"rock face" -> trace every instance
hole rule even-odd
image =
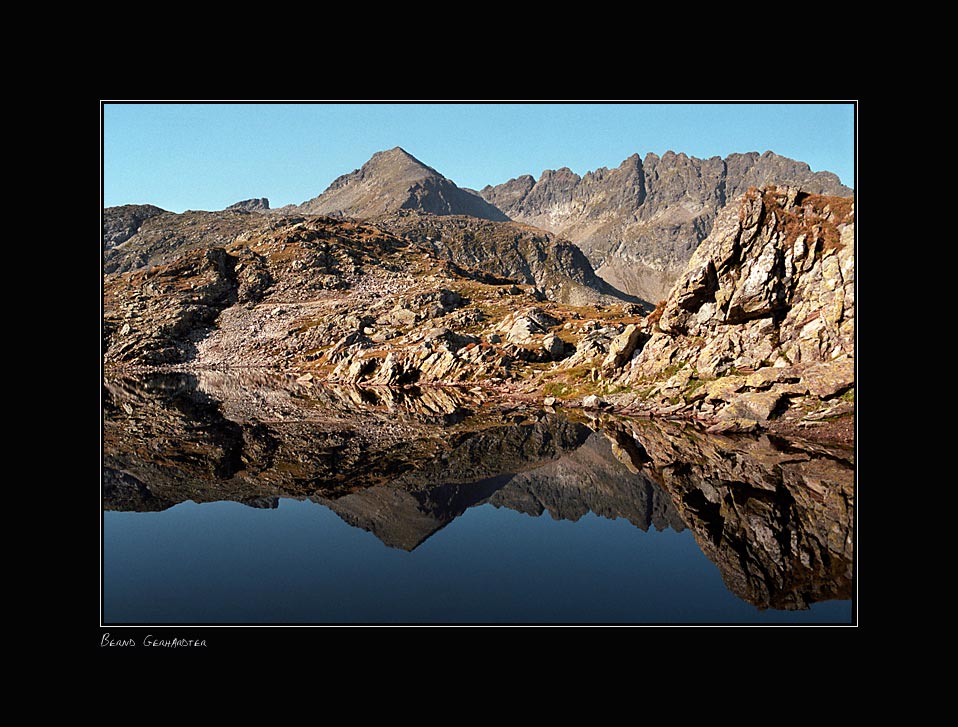
[[[172,263],[178,257],[186,252],[225,246],[237,239],[242,233],[258,229],[267,229],[293,223],[296,219],[251,214],[238,210],[214,212],[188,211],[181,214],[160,211],[154,214],[149,210],[160,210],[148,205],[147,217],[141,217],[141,212],[130,212],[128,206],[104,209],[104,230],[114,230],[111,245],[103,250],[103,273],[118,273]]]
[[[226,210],[238,210],[252,212],[266,212],[270,210],[269,202],[268,198],[252,198],[235,203],[227,207]]]
[[[838,405],[854,385],[855,265],[854,203],[851,198],[811,195],[794,188],[750,189],[738,208],[725,209],[710,235],[696,251],[685,272],[662,307],[648,319],[650,339],[627,363],[620,379],[638,385],[645,381],[653,385],[645,394],[647,400],[666,401],[727,420],[751,420],[763,423],[787,410],[791,399],[805,403],[818,401]]]
[[[197,342],[207,335],[224,307],[236,301],[237,288],[234,271],[234,261],[220,248],[188,252],[170,265],[132,274],[125,278],[112,280],[104,288],[106,312],[103,323],[104,364],[109,365],[159,365],[180,363],[195,356]]]
[[[550,300],[581,305],[599,302],[614,302],[634,299],[613,287],[597,276],[587,258],[575,244],[544,231],[516,223],[481,220],[460,215],[440,216],[402,209],[395,213],[375,218],[370,221],[397,235],[430,247],[438,254],[466,268],[479,270],[523,284],[535,285]]]
[[[707,237],[719,211],[727,205],[736,205],[748,187],[768,184],[795,185],[812,194],[851,195],[851,191],[829,172],[812,173],[808,165],[771,153],[732,154],[724,160],[718,157],[704,160],[668,152],[661,157],[650,153],[643,159],[634,154],[615,169],[600,168],[581,177],[567,168],[544,171],[538,182],[528,175],[480,190],[481,195],[515,221],[526,223],[553,232],[580,245],[600,276],[620,290],[653,302],[665,296],[701,241]]]
[[[153,205],[125,205],[103,209],[103,251],[111,250],[136,234],[146,220],[165,213],[166,211]]]
[[[323,194],[292,209],[295,213],[312,215],[316,214],[358,218],[367,218],[403,209],[412,209],[439,215],[468,215],[484,219],[507,221],[508,217],[473,191],[462,189],[435,170],[425,165],[400,147],[396,147],[390,150],[376,153],[359,169],[336,179]]]

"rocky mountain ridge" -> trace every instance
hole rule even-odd
[[[409,211],[441,217],[458,216],[503,222],[511,220],[538,228],[580,246],[608,292],[654,306],[671,288],[700,242],[707,236],[720,209],[737,201],[747,188],[772,184],[798,187],[811,194],[846,196],[853,193],[830,172],[812,172],[807,164],[768,152],[738,154],[704,160],[678,153],[632,155],[615,169],[599,168],[580,177],[567,168],[544,171],[538,181],[528,174],[478,192],[463,189],[398,146],[373,155],[362,167],[333,181],[324,193],[304,203],[270,210],[266,197],[241,201],[229,206],[224,212],[258,212],[292,219],[319,214],[361,220],[394,218]],[[150,263],[156,250],[143,257],[143,244],[137,245],[139,257],[111,251],[138,231],[144,220],[163,211],[155,207],[130,205],[114,209],[104,222],[107,271],[126,270]],[[182,245],[167,235],[160,243],[160,253]],[[198,220],[198,227],[224,227],[221,221]],[[488,264],[496,255],[485,255]],[[408,224],[401,234],[412,232]],[[196,229],[187,231],[194,238]]]
[[[328,380],[390,385],[420,382],[461,383],[490,377],[514,378],[511,368],[519,361],[550,361],[565,354],[565,344],[552,335],[549,349],[543,348],[544,314],[539,307],[564,305],[547,299],[540,288],[457,264],[428,247],[392,234],[371,224],[312,217],[273,219],[252,224],[225,245],[206,246],[201,239],[189,239],[173,260],[107,276],[104,283],[104,359],[107,366],[266,367],[293,369]],[[548,261],[555,242],[538,238],[536,250]],[[234,211],[226,222],[263,217]],[[506,316],[510,330],[496,333]],[[528,311],[524,318],[508,317],[517,310]],[[581,290],[585,287],[566,277],[564,282]]]
[[[166,211],[153,205],[137,205],[129,204],[104,210],[102,227],[103,237],[102,247],[105,253],[112,250],[137,234],[145,222],[151,218],[166,213]]]
[[[108,275],[169,264],[185,253],[228,245],[244,232],[255,230],[269,230],[298,221],[297,219],[252,213],[246,210],[236,209],[212,212],[203,211],[169,212],[148,205],[134,207],[147,209],[148,213],[145,217],[142,212],[127,212],[130,206],[107,208],[103,211],[104,230],[114,230],[109,247],[105,247],[103,254],[103,272]]]
[[[614,169],[601,168],[581,176],[566,168],[544,171],[538,180],[526,175],[495,186],[487,186],[479,192],[487,201],[502,210],[510,219],[539,227],[575,242],[584,251],[598,274],[618,289],[653,302],[663,299],[701,241],[709,234],[719,211],[730,204],[736,204],[749,187],[762,187],[769,184],[801,187],[806,193],[843,196],[853,193],[831,172],[812,172],[807,164],[769,152],[738,154],[702,160],[669,151],[661,156],[649,152],[643,160],[635,153]]]

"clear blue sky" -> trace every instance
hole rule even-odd
[[[188,209],[216,210],[248,197],[268,197],[273,208],[302,202],[323,192],[334,179],[361,166],[374,152],[399,146],[463,187],[477,189],[525,174],[538,178],[543,170],[567,166],[580,175],[600,167],[616,167],[629,155],[675,151],[701,158],[767,150],[808,163],[814,171],[831,170],[847,185],[855,186],[855,113],[853,104],[378,104],[103,104],[103,206],[148,202],[176,212]]]

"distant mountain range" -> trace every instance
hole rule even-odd
[[[795,186],[810,194],[849,196],[854,193],[830,172],[812,172],[807,164],[769,152],[738,154],[704,160],[669,151],[661,157],[650,153],[643,160],[635,153],[615,169],[600,168],[581,177],[567,168],[544,171],[538,181],[528,175],[480,190],[481,196],[513,220],[548,230],[579,245],[600,276],[618,288],[654,302],[664,298],[702,240],[709,235],[718,212],[728,204],[738,201],[748,188],[768,185]]]
[[[597,277],[606,282],[601,293],[612,291],[637,297],[652,305],[665,298],[701,241],[707,237],[719,212],[728,204],[736,203],[749,187],[762,187],[769,184],[798,187],[810,194],[849,196],[854,192],[830,172],[812,172],[807,164],[766,151],[700,159],[679,153],[632,155],[614,169],[600,168],[580,176],[567,168],[543,171],[538,180],[528,174],[478,191],[462,188],[400,147],[375,153],[363,166],[336,179],[323,193],[298,205],[288,205],[272,211],[267,197],[240,201],[225,209],[229,212],[254,212],[288,216],[322,215],[359,219],[383,218],[397,220],[397,213],[413,212],[442,217],[462,216],[495,222],[519,222],[553,234],[555,239],[573,242],[584,253],[593,269],[572,276]],[[128,205],[116,208],[108,220],[104,245],[109,249],[131,236],[143,222],[164,211],[151,205]],[[108,269],[129,269],[137,265],[110,262]],[[484,257],[498,259],[502,250],[493,246]],[[406,237],[411,230],[408,219],[400,224]],[[514,267],[504,266],[503,274],[515,275]],[[526,283],[543,282],[525,274]]]
[[[465,215],[487,220],[519,222],[545,230],[579,245],[599,276],[618,289],[653,303],[665,297],[701,241],[707,237],[719,211],[742,196],[749,188],[771,184],[796,186],[809,193],[844,196],[854,194],[832,172],[812,172],[808,165],[770,152],[738,154],[704,160],[678,153],[632,155],[615,169],[600,168],[581,177],[569,169],[545,170],[537,180],[528,174],[477,192],[462,188],[400,147],[377,153],[360,168],[335,180],[323,194],[297,206],[281,208],[283,212],[369,218],[406,209],[438,215]]]

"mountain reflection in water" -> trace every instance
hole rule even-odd
[[[275,508],[281,498],[310,500],[328,508],[348,524],[372,533],[387,546],[411,552],[470,508],[486,504],[536,516],[548,512],[553,519],[576,521],[591,512],[603,518],[623,519],[642,530],[691,530],[700,549],[718,568],[729,591],[760,609],[805,610],[813,602],[852,598],[854,471],[851,451],[768,437],[710,435],[689,424],[547,410],[522,405],[506,407],[483,401],[481,393],[449,389],[381,389],[319,386],[276,375],[205,372],[198,374],[159,374],[107,379],[104,396],[103,506],[106,511],[161,511],[183,502],[235,501],[257,508]]]

